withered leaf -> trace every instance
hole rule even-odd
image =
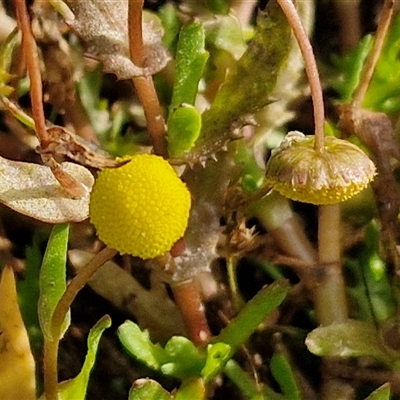
[[[379,212],[382,228],[382,239],[385,244],[394,264],[400,269],[400,260],[396,248],[396,243],[395,239],[398,231],[398,217],[400,206],[400,196],[394,170],[393,160],[400,161],[400,146],[396,140],[394,130],[391,122],[389,118],[385,113],[368,110],[351,105],[340,105],[338,109],[340,121],[340,126],[347,135],[354,134],[368,147],[377,168],[377,176],[372,184]]]
[[[71,198],[61,186],[55,178],[50,168],[46,166],[30,163],[11,161],[4,158],[0,157],[0,202],[12,209],[20,213],[48,223],[78,222],[87,218],[89,211],[89,197],[91,188],[95,180],[89,170],[82,166],[67,162],[61,164],[62,169],[69,174],[87,189],[85,195],[79,198]]]
[[[153,22],[143,21],[143,40],[145,56],[145,68],[138,67],[130,60],[129,53],[128,22],[128,8],[129,0],[121,0],[117,1],[107,0],[67,0],[67,4],[75,15],[75,19],[67,22],[70,26],[80,37],[84,43],[87,55],[102,62],[106,72],[114,73],[119,79],[129,79],[136,76],[151,75],[161,70],[169,60],[167,53],[161,42],[161,32],[155,28]]]
[[[65,158],[75,161],[80,164],[95,168],[115,167],[121,165],[121,161],[117,161],[107,156],[101,152],[101,150],[96,151],[91,148],[91,144],[71,132],[60,126],[55,126],[47,129],[48,137],[48,142],[37,150],[42,155],[48,155],[53,157],[58,161],[64,161]]]

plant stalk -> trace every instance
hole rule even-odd
[[[153,80],[151,76],[139,76],[132,79],[136,91],[143,108],[147,123],[147,129],[152,141],[155,154],[162,156],[166,159],[167,155],[166,132],[165,123],[158,97],[155,89]],[[130,0],[128,11],[128,23],[130,56],[133,63],[138,67],[145,68],[145,62],[142,31],[142,16],[143,0]]]
[[[353,97],[352,105],[356,107],[361,107],[362,103],[371,81],[375,70],[376,65],[380,57],[393,15],[394,1],[392,0],[385,0],[381,16],[379,21],[373,46],[362,73],[361,79]]]
[[[49,143],[49,136],[47,131],[43,103],[43,93],[38,51],[31,27],[30,19],[25,0],[14,0],[17,18],[22,37],[22,43],[28,74],[30,81],[30,93],[32,112],[36,133],[42,147],[47,147]],[[86,193],[86,189],[76,180],[70,175],[63,170],[53,157],[46,158],[42,155],[43,162],[51,169],[53,174],[60,184],[69,195],[76,198],[83,197]]]
[[[82,289],[97,270],[105,263],[114,257],[118,253],[114,250],[107,247],[102,250],[86,264],[70,282],[58,303],[53,313],[51,327],[52,337],[51,341],[45,340],[44,347],[44,381],[46,400],[58,400],[58,350],[61,337],[61,331],[63,323],[72,303],[80,290]]]
[[[305,64],[306,72],[310,87],[311,95],[313,102],[315,138],[315,150],[319,152],[324,152],[324,127],[325,117],[323,95],[319,74],[312,46],[309,39],[296,8],[292,0],[277,0],[285,15],[293,31],[301,51]]]
[[[345,289],[345,283],[342,275],[341,264],[341,236],[340,207],[339,204],[325,205],[319,207],[318,238],[319,270],[316,275],[319,275],[314,293],[316,314],[320,324],[325,325],[344,322],[348,319],[348,310]]]
[[[181,313],[187,332],[189,338],[196,346],[203,346],[209,343],[211,338],[211,334],[205,314],[205,310],[198,286],[196,284],[192,279],[172,286],[172,289],[177,306]]]

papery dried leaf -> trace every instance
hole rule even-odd
[[[81,164],[95,168],[117,167],[117,166],[121,165],[121,161],[117,161],[101,153],[100,150],[97,152],[91,148],[91,144],[85,141],[81,138],[68,131],[64,128],[60,126],[55,126],[47,129],[47,132],[49,137],[47,143],[41,147],[38,151],[41,155],[48,155],[53,156],[58,162],[60,158],[68,158]]]
[[[161,33],[155,29],[153,22],[143,22],[143,38],[145,61],[145,68],[138,67],[130,60],[129,51],[128,24],[128,0],[111,1],[105,0],[70,0],[66,2],[75,15],[75,19],[67,22],[71,27],[83,40],[88,56],[95,58],[103,63],[105,71],[116,74],[119,79],[129,79],[136,76],[151,75],[161,70],[166,64],[169,59],[166,51],[161,42]]]
[[[1,331],[0,340],[0,399],[4,400],[9,399],[21,399],[32,400],[36,399],[35,390],[35,362],[30,347],[29,338],[23,322],[18,303],[14,274],[11,267],[6,266],[1,276],[0,289],[0,327]]]
[[[86,188],[86,194],[80,198],[71,198],[59,184],[49,167],[30,163],[11,161],[0,157],[0,202],[20,213],[45,222],[53,223],[76,222],[82,221],[88,217],[89,207],[89,197],[91,188],[94,182],[92,174],[85,168],[79,165],[65,162],[61,164],[62,169],[69,174]]]

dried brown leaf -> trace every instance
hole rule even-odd
[[[94,182],[93,176],[86,168],[79,165],[66,162],[61,164],[63,170],[84,186],[86,190],[86,194],[79,198],[71,198],[61,186],[55,178],[49,167],[35,164],[13,161],[0,157],[0,202],[20,213],[45,222],[53,223],[76,222],[82,221],[88,217],[89,207],[89,197],[91,188]]]
[[[101,153],[100,150],[96,151],[92,148],[91,144],[60,126],[55,126],[47,129],[48,137],[48,142],[37,150],[41,155],[54,157],[55,160],[60,161],[60,159],[67,158],[83,165],[95,168],[99,168],[116,167],[121,165],[121,161],[117,161]]]
[[[136,76],[151,75],[161,70],[166,64],[169,59],[166,50],[161,43],[161,32],[155,28],[154,22],[143,22],[143,40],[145,56],[145,68],[138,67],[130,60],[129,51],[128,24],[128,8],[129,0],[121,0],[117,1],[105,0],[70,0],[66,2],[76,17],[73,21],[67,21],[71,28],[78,34],[85,44],[87,55],[102,62],[105,71],[116,74],[119,79],[129,79]]]
[[[378,208],[382,226],[382,239],[395,265],[400,269],[400,260],[396,248],[396,240],[399,224],[397,216],[398,216],[400,207],[400,196],[394,170],[393,160],[400,161],[400,146],[396,139],[393,127],[390,118],[384,113],[371,111],[351,105],[342,105],[338,108],[340,120],[340,125],[346,134],[355,134],[369,149],[377,169],[377,176],[372,184]]]

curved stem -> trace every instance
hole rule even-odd
[[[324,150],[324,124],[325,120],[323,94],[317,66],[312,47],[306,31],[303,25],[295,6],[291,0],[277,0],[285,15],[294,33],[304,59],[306,71],[310,87],[311,95],[313,102],[315,133],[315,150],[320,152]]]
[[[360,82],[353,97],[352,105],[359,107],[362,105],[363,100],[373,76],[375,69],[377,63],[381,54],[393,14],[394,2],[393,0],[386,0],[383,7],[377,30],[373,47],[363,70]]]
[[[152,141],[155,154],[165,157],[167,157],[166,131],[164,118],[157,94],[155,89],[153,80],[151,76],[139,76],[132,79],[132,80],[143,108],[146,117],[148,133]],[[133,63],[137,66],[143,68],[145,67],[145,62],[142,31],[142,16],[143,0],[129,0],[128,17],[128,23],[130,56]]]
[[[101,251],[86,264],[71,281],[58,303],[53,313],[51,327],[53,340],[46,340],[44,346],[44,381],[46,400],[58,400],[58,351],[63,323],[73,301],[78,293],[85,285],[95,272],[106,262],[113,258],[117,252],[107,247]]]

